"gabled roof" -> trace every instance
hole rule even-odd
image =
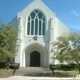
[[[51,13],[55,15],[56,14],[52,12],[41,0],[33,0],[32,2],[21,11],[19,12],[22,13],[25,11],[27,11],[27,9],[31,9],[32,7],[32,10],[36,8],[38,8],[38,10],[41,6],[41,11],[44,7],[45,9],[46,10]]]

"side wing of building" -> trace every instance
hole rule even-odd
[[[9,21],[9,25],[10,25],[17,30],[18,30],[18,25],[17,27],[18,23],[17,17],[15,17],[10,23]]]

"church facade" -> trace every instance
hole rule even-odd
[[[58,37],[62,35],[64,35],[62,34],[69,31],[69,29],[56,17],[55,13],[54,13],[40,0],[33,0],[29,5],[20,12],[18,13],[17,17],[13,19],[10,23],[10,25],[11,25],[17,29],[18,31],[19,29],[22,31],[19,31],[18,36],[21,40],[22,41],[18,41],[19,46],[20,45],[16,56],[15,59],[15,63],[20,63],[20,67],[49,67],[50,64],[58,64],[58,61],[53,59],[52,60],[52,56],[54,56],[53,51],[54,51],[52,42]]]

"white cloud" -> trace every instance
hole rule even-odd
[[[74,10],[69,11],[71,12],[76,16],[80,16],[80,13],[78,13]]]

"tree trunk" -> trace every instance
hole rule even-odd
[[[79,75],[80,73],[80,66],[79,68]]]
[[[7,60],[8,63],[10,63],[10,57],[8,57]]]
[[[54,77],[54,70],[52,70],[52,73]]]
[[[10,58],[11,57],[7,58],[7,71],[9,69],[10,63]]]
[[[79,73],[80,75],[80,64],[78,64]]]
[[[75,61],[77,61],[77,65],[79,70],[79,75],[80,73],[80,62],[79,64],[78,60]]]

